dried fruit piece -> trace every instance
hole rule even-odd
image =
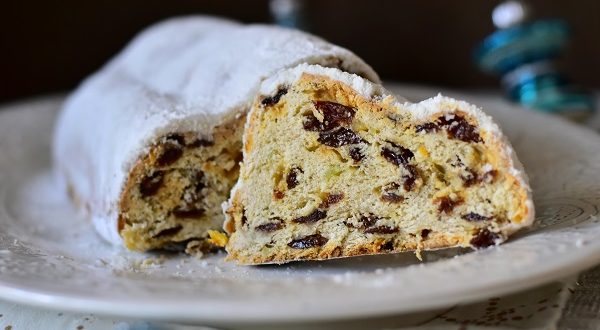
[[[204,182],[204,172],[200,171],[197,171],[194,176],[193,181],[194,179],[194,183],[193,186],[196,193],[200,193],[202,189],[206,187],[205,183]]]
[[[397,190],[400,186],[399,184],[395,182],[391,182],[383,187],[383,192],[380,198],[384,201],[394,203],[396,203],[404,201],[404,197],[398,194],[397,195]]]
[[[139,186],[139,191],[142,197],[148,197],[154,195],[158,190],[161,187],[164,176],[164,171],[155,171],[154,173],[144,178],[141,182]]]
[[[479,135],[478,130],[476,127],[468,123],[462,116],[449,114],[439,117],[438,121],[438,125],[443,126],[447,130],[449,138],[458,139],[465,142],[476,142],[474,143],[483,142]]]
[[[391,227],[383,225],[381,226],[372,227],[365,229],[365,231],[364,232],[368,234],[389,234],[396,233],[400,230],[396,227]]]
[[[292,189],[297,186],[299,182],[297,178],[297,177],[299,173],[303,173],[303,170],[299,167],[295,167],[291,169],[286,178],[286,181],[288,189]]]
[[[394,143],[387,141],[391,146],[393,148],[385,147],[382,148],[381,154],[385,159],[394,164],[399,166],[403,164],[407,164],[414,156],[413,152],[408,149]]]
[[[358,147],[353,147],[349,149],[349,154],[352,159],[356,162],[360,162],[365,156],[364,154],[363,156],[361,149]]]
[[[492,232],[487,229],[480,229],[474,237],[470,240],[470,244],[476,249],[479,249],[491,246],[496,244],[496,243],[501,237],[497,234]]]
[[[332,205],[340,202],[344,198],[344,194],[342,193],[337,194],[333,193],[328,193],[326,198],[325,199],[319,206],[319,208],[328,208]]]
[[[391,203],[399,203],[404,201],[405,199],[404,197],[396,194],[387,192],[388,193],[383,193],[380,198],[383,201]]]
[[[205,210],[201,208],[182,208],[176,207],[178,208],[173,209],[171,213],[176,217],[179,218],[198,218],[205,214]]]
[[[315,247],[319,247],[325,245],[328,241],[328,239],[319,234],[314,234],[308,236],[291,241],[288,245],[289,247],[297,249],[305,249]]]
[[[274,190],[273,193],[274,198],[279,200],[284,198],[285,196],[285,195],[282,191],[278,190]]]
[[[319,133],[318,142],[331,147],[339,147],[344,145],[361,143],[362,139],[355,132],[347,128],[343,127],[339,127],[338,129],[332,131],[324,132]]]
[[[409,172],[401,177],[404,179],[403,187],[407,192],[411,191],[414,187],[416,181],[419,176],[419,173],[415,165],[409,164],[404,164],[404,168]]]
[[[282,228],[283,228],[284,224],[283,219],[279,218],[273,218],[274,222],[271,222],[259,225],[255,227],[255,230],[265,232],[270,232],[278,230]]]
[[[283,96],[288,93],[288,89],[286,88],[280,88],[275,95],[269,97],[265,97],[260,103],[264,106],[271,106],[278,103],[282,96]]]
[[[422,229],[421,232],[421,237],[422,239],[426,239],[431,231],[430,229]]]
[[[175,235],[180,232],[183,228],[181,225],[177,225],[177,226],[171,228],[165,229],[152,236],[154,238],[158,238],[162,237],[171,236]]]
[[[439,129],[438,125],[432,122],[427,122],[429,123],[426,123],[419,125],[416,126],[415,129],[417,133],[422,132],[430,133],[435,132]]]
[[[382,245],[381,244],[380,250],[385,251],[390,251],[394,250],[394,241],[392,240],[390,240],[388,241]]]
[[[351,124],[355,114],[356,109],[338,103],[326,101],[315,101],[314,104],[316,109],[323,114],[323,126],[325,130],[329,130],[339,126],[343,124],[347,125]]]
[[[469,187],[479,182],[481,180],[480,179],[476,171],[470,168],[466,168],[467,174],[465,175],[461,175],[460,178],[462,179],[464,187]]]
[[[444,196],[437,199],[437,200],[439,204],[438,209],[438,210],[441,214],[442,212],[447,214],[451,213],[454,208],[458,205],[462,203],[464,201],[460,198],[454,200],[447,196]]]
[[[366,228],[371,227],[381,218],[373,214],[370,213],[366,215],[361,215],[361,216],[359,220],[362,226],[362,228]]]
[[[247,218],[245,214],[245,210],[243,210],[241,221],[241,225],[244,226],[247,224]]]
[[[469,221],[474,221],[472,222],[481,221],[485,221],[493,219],[493,217],[484,216],[473,212],[472,212],[462,215],[462,219]]]
[[[157,158],[156,163],[159,166],[167,166],[172,164],[178,160],[183,154],[183,151],[181,147],[178,143],[168,142],[164,144],[163,149],[161,155]]]
[[[198,138],[198,139],[195,140],[187,145],[187,147],[192,148],[205,147],[212,146],[214,145],[214,141],[203,139]]]
[[[293,220],[292,221],[296,223],[313,223],[325,218],[327,216],[326,212],[318,209],[306,216],[302,216],[297,218]]]
[[[498,174],[498,171],[496,170],[490,170],[483,174],[483,175],[481,178],[482,181],[489,184],[493,182]]]
[[[304,118],[303,123],[303,127],[305,130],[312,131],[321,131],[325,130],[323,124],[311,113],[312,114],[305,115]]]
[[[228,241],[228,238],[226,234],[222,232],[214,230],[208,230],[208,237],[209,235],[208,243],[212,244],[219,247],[225,247]]]

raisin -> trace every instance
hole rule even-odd
[[[469,221],[473,221],[473,222],[490,220],[493,218],[491,217],[485,216],[472,212],[462,215],[462,219]]]
[[[275,231],[280,229],[283,228],[284,224],[282,219],[280,218],[276,218],[272,219],[278,221],[263,224],[256,226],[254,229],[258,231],[269,232]]]
[[[430,123],[426,123],[419,125],[416,126],[415,129],[417,133],[424,131],[424,132],[429,133],[436,132],[439,128],[437,124],[432,122],[428,122]]]
[[[203,179],[204,179],[204,172],[200,171],[197,171],[193,179],[194,181],[194,189],[196,193],[200,193],[202,189],[206,187],[206,186]]]
[[[409,164],[404,164],[405,169],[408,171],[408,174],[403,175],[402,178],[404,179],[403,188],[408,192],[412,190],[419,175],[418,171],[416,167],[416,166]]]
[[[390,251],[394,250],[394,241],[390,240],[391,241],[388,241],[382,245],[381,244],[380,250],[386,251]]]
[[[245,209],[242,213],[241,224],[243,226],[245,226],[247,223],[247,218],[245,214]]]
[[[326,101],[315,101],[314,104],[316,109],[323,114],[324,119],[323,122],[323,127],[327,130],[340,126],[341,124],[350,125],[354,117],[356,111],[354,108],[343,105],[338,103]]]
[[[381,218],[375,215],[370,213],[371,214],[366,215],[362,215],[360,219],[359,220],[362,225],[362,228],[366,228],[371,227]]]
[[[368,234],[387,234],[396,233],[400,230],[399,229],[395,227],[391,227],[383,225],[384,226],[371,227],[366,229],[364,232]]]
[[[158,238],[162,237],[171,236],[175,235],[180,232],[183,228],[181,225],[177,225],[177,226],[171,228],[165,229],[152,236],[154,238]]]
[[[498,174],[498,171],[496,170],[492,170],[485,172],[481,179],[483,182],[488,183],[492,183],[495,179]]]
[[[403,202],[405,198],[402,196],[392,193],[386,192],[381,195],[380,199],[383,201],[391,203],[398,203]]]
[[[394,192],[396,190],[401,186],[396,182],[392,182],[383,187],[383,193],[380,199],[384,201],[394,203],[398,203],[404,201],[404,197]]]
[[[421,232],[421,237],[422,239],[426,239],[431,231],[430,229],[422,229]]]
[[[319,208],[328,208],[332,205],[338,203],[343,200],[345,194],[341,193],[337,194],[328,193],[326,198],[325,199],[319,206]]]
[[[162,154],[158,157],[156,162],[158,166],[167,166],[172,164],[178,160],[183,154],[182,148],[178,144],[169,142],[164,144]]]
[[[275,95],[269,97],[265,97],[260,103],[264,106],[271,106],[278,103],[282,96],[284,96],[288,92],[287,88],[279,88]]]
[[[350,148],[349,153],[350,157],[356,162],[360,162],[365,156],[366,155],[363,155],[360,148],[358,147],[352,147],[354,148]]]
[[[396,165],[407,164],[411,158],[415,157],[414,156],[413,152],[408,149],[388,141],[392,148],[384,147],[382,148],[381,155],[387,160],[392,163]]]
[[[279,200],[284,198],[285,196],[285,195],[282,191],[278,190],[274,190],[273,193],[274,198]]]
[[[194,141],[187,145],[187,147],[194,148],[205,147],[212,146],[214,145],[214,141],[204,139],[200,139],[201,138],[194,140]]]
[[[299,173],[303,173],[302,169],[298,167],[295,167],[291,169],[286,178],[286,181],[288,189],[292,189],[297,186],[299,182],[297,178],[297,177]]]
[[[183,136],[179,134],[175,133],[174,133],[167,135],[165,138],[166,140],[174,142],[182,146],[186,145],[185,144],[185,140]]]
[[[438,199],[439,205],[437,210],[441,213],[442,212],[447,214],[451,212],[455,207],[463,202],[463,200],[461,199],[453,200],[446,196],[445,196]]]
[[[158,190],[161,186],[163,181],[164,175],[164,171],[155,171],[153,174],[146,177],[142,180],[139,186],[139,191],[142,197],[146,197],[154,195]]]
[[[316,109],[323,114],[323,122],[319,121],[313,114],[306,115],[303,124],[304,130],[321,132],[330,131],[342,125],[349,125],[352,121],[356,111],[355,109],[347,106],[332,102],[324,101],[316,101],[314,104]],[[338,135],[337,142],[329,142],[333,144],[339,144],[335,147],[343,145],[357,143],[361,140],[355,133],[348,129],[340,130],[339,129],[333,132],[320,134],[320,138],[324,140],[333,139]],[[341,141],[356,140],[356,142],[340,144]],[[320,140],[319,142],[332,146],[334,146]]]
[[[305,249],[315,247],[319,247],[325,245],[328,241],[328,239],[319,234],[314,234],[308,236],[291,241],[288,246],[295,249]]]
[[[304,129],[308,131],[323,131],[325,130],[323,125],[313,114],[309,114],[304,117],[303,126]]]
[[[324,132],[319,133],[318,142],[331,147],[339,147],[345,145],[351,144],[355,144],[359,143],[363,141],[355,132],[347,128],[341,127],[337,129],[332,131]]]
[[[297,218],[293,220],[292,221],[296,223],[313,223],[325,218],[326,218],[327,215],[325,211],[319,210],[317,209],[310,214],[306,216],[302,216]]]
[[[173,215],[178,218],[198,218],[205,214],[205,210],[201,208],[180,208],[178,207],[172,210]]]
[[[449,116],[441,116],[438,120],[438,124],[446,129],[449,137],[454,139],[458,139],[465,142],[482,142],[478,132],[477,128],[468,123],[463,117],[456,115],[451,115]]]
[[[481,180],[480,179],[476,171],[472,170],[474,169],[467,168],[467,174],[465,175],[461,175],[460,178],[462,179],[464,187],[469,187],[479,182]]]
[[[476,249],[480,249],[491,246],[496,244],[496,241],[501,237],[497,234],[492,232],[487,229],[482,229],[477,232],[470,241],[471,246]]]

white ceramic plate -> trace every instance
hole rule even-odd
[[[223,325],[351,318],[420,311],[507,293],[548,282],[600,263],[600,223],[597,218],[600,201],[600,137],[567,122],[519,109],[497,99],[470,95],[458,95],[483,107],[498,120],[513,143],[531,178],[537,210],[537,224],[533,230],[519,234],[502,246],[481,251],[452,250],[424,253],[425,262],[420,262],[410,253],[388,256],[361,257],[320,262],[304,262],[280,266],[238,267],[222,261],[223,254],[200,260],[178,255],[166,256],[135,254],[107,245],[94,233],[90,223],[76,214],[64,195],[54,187],[49,154],[52,126],[61,98],[46,98],[6,107],[0,111],[0,297],[22,303],[57,309],[153,319],[187,321]],[[430,90],[396,86],[393,90],[414,100],[432,94]]]

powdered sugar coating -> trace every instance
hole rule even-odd
[[[246,111],[258,90],[260,82],[280,69],[306,63],[337,67],[362,74],[370,80],[378,82],[379,78],[373,70],[353,53],[313,36],[297,31],[266,25],[241,25],[231,21],[207,17],[197,16],[169,20],[151,27],[134,39],[127,48],[98,72],[86,80],[68,100],[57,122],[53,146],[53,156],[56,169],[64,184],[69,183],[82,209],[91,217],[98,232],[109,241],[120,245],[121,239],[117,231],[118,203],[122,189],[133,164],[160,136],[172,132],[196,131],[201,136],[209,136],[215,126],[232,119]]]

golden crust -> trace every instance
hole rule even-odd
[[[263,258],[259,256],[246,255],[241,251],[228,251],[227,261],[234,261],[241,265],[252,265],[273,263],[280,264],[292,261],[321,260],[370,255],[392,254],[406,252],[414,252],[418,250],[433,250],[454,247],[469,247],[468,240],[466,243],[464,237],[454,236],[441,233],[432,235],[426,239],[418,243],[412,242],[408,242],[404,245],[390,250],[385,249],[385,240],[381,240],[371,243],[362,244],[343,248],[339,246],[331,245],[298,250],[287,249]]]

